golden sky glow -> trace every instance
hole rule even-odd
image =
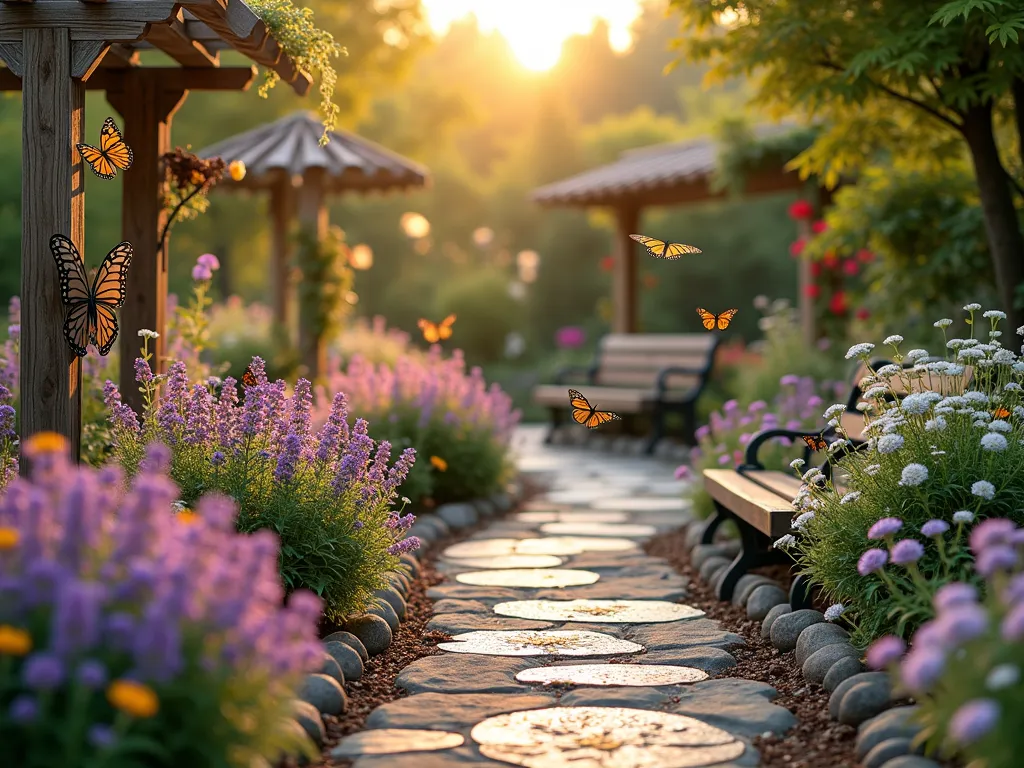
[[[613,50],[626,51],[631,43],[629,26],[640,13],[640,0],[423,0],[431,28],[441,35],[453,21],[475,14],[483,31],[497,30],[507,39],[518,61],[526,68],[535,71],[544,71],[554,66],[560,58],[563,43],[569,36],[588,33],[599,18],[606,19],[610,28],[610,40]]]

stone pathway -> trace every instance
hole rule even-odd
[[[757,766],[758,756],[748,740],[766,732],[785,732],[795,720],[789,711],[770,703],[776,691],[764,683],[729,678],[710,680],[736,663],[728,651],[743,639],[685,604],[686,583],[665,560],[645,555],[642,541],[687,522],[681,483],[672,479],[673,464],[657,460],[613,455],[565,446],[543,446],[539,429],[526,427],[516,435],[518,469],[543,483],[548,491],[521,510],[443,552],[436,567],[447,579],[427,592],[436,602],[430,627],[454,636],[439,646],[446,654],[419,659],[401,671],[396,683],[411,695],[378,707],[366,720],[366,730],[345,739],[333,754],[355,760],[355,768],[471,768],[512,764],[536,768],[677,768]]]

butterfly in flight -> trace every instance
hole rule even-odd
[[[630,238],[642,244],[653,257],[661,259],[674,260],[681,258],[683,255],[703,253],[700,249],[693,246],[680,243],[668,243],[664,241],[642,235],[630,234]]]
[[[698,307],[696,310],[701,319],[703,325],[706,330],[713,331],[717,327],[718,330],[726,330],[734,316],[738,313],[738,309],[729,309],[717,315],[704,309]]]
[[[107,180],[113,179],[116,175],[117,169],[124,171],[128,170],[133,162],[133,152],[124,141],[120,132],[114,122],[113,118],[108,117],[104,122],[100,132],[100,148],[82,143],[76,144],[77,149],[83,158],[97,176]]]
[[[807,446],[812,450],[816,451],[820,451],[824,450],[828,447],[828,443],[819,435],[815,436],[802,436],[802,439]]]
[[[1004,419],[1009,417],[1011,413],[1008,409],[1001,407],[997,407],[992,413],[993,417],[997,419]]]
[[[601,411],[590,404],[586,397],[576,390],[570,389],[568,391],[572,408],[572,417],[574,421],[587,427],[593,429],[607,422],[621,419],[618,415],[609,411]]]
[[[434,323],[425,319],[419,319],[418,326],[422,332],[424,340],[431,344],[448,339],[452,336],[452,326],[456,319],[456,314],[450,314],[439,323]]]
[[[105,258],[90,287],[81,256],[76,247],[67,237],[58,234],[51,237],[50,248],[59,271],[62,301],[68,307],[64,325],[64,336],[78,357],[86,356],[88,343],[94,344],[100,355],[106,356],[119,333],[115,310],[123,306],[126,297],[125,286],[127,271],[133,255],[131,243],[123,242],[114,247]]]

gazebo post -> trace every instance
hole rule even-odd
[[[615,209],[616,221],[613,284],[613,314],[612,332],[626,334],[638,332],[638,314],[637,310],[638,288],[638,264],[635,243],[628,235],[638,232],[640,217],[640,208],[631,206],[622,206]]]
[[[270,189],[269,205],[272,219],[271,248],[271,275],[273,298],[273,311],[275,323],[281,328],[287,329],[290,318],[291,291],[290,224],[293,214],[293,197],[290,179],[284,178],[274,182]]]
[[[71,457],[79,457],[81,430],[81,365],[65,340],[62,328],[65,312],[61,297],[59,276],[50,254],[49,241],[53,234],[64,234],[84,253],[84,164],[75,152],[75,144],[82,141],[85,95],[83,82],[75,77],[74,49],[69,28],[26,28],[23,32],[23,107],[21,335],[21,434],[23,438],[43,430],[59,432],[69,439]],[[23,474],[28,464],[21,463]]]
[[[160,373],[165,365],[164,353],[168,264],[166,240],[162,252],[157,251],[159,234],[167,220],[160,194],[165,182],[160,168],[160,156],[170,150],[171,118],[187,97],[188,90],[165,88],[160,72],[141,69],[124,73],[123,90],[108,91],[107,100],[124,117],[123,135],[135,155],[132,168],[123,175],[122,238],[133,244],[134,258],[126,280],[126,302],[120,313],[120,386],[123,399],[139,413],[143,408],[142,397],[135,380],[134,361],[138,357],[141,344],[137,333],[143,329],[150,329],[162,334],[150,347],[154,354],[154,372]]]
[[[307,169],[302,178],[302,184],[298,189],[296,204],[298,221],[303,235],[314,239],[314,243],[321,243],[326,237],[329,223],[328,212],[325,202],[325,172],[323,168],[313,167]],[[310,302],[302,301],[300,296],[299,307],[299,347],[301,358],[307,369],[307,376],[311,382],[320,377],[326,369],[326,348],[322,339],[322,330],[316,328],[316,307]]]

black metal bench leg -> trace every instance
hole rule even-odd
[[[727,567],[718,584],[717,593],[720,600],[727,601],[732,599],[736,586],[741,577],[754,568],[770,565],[792,563],[791,558],[785,551],[774,549],[772,539],[756,529],[751,525],[715,503],[720,515],[724,513],[726,517],[734,519],[740,533],[741,543],[740,552]]]
[[[555,434],[563,422],[562,417],[562,410],[553,407],[549,409],[550,415],[550,426],[544,441],[545,444],[551,444]]]
[[[716,506],[716,511],[704,522],[701,536],[699,542],[702,545],[708,545],[713,544],[714,536],[717,530],[728,518],[727,514],[723,514]]]
[[[811,600],[809,579],[805,574],[800,574],[794,577],[789,594],[789,599],[791,607],[793,611],[809,608],[811,607]]]
[[[651,414],[651,433],[644,450],[645,454],[649,455],[653,454],[658,443],[663,438],[665,429],[665,409],[655,404]]]
[[[696,410],[694,401],[689,401],[682,404],[681,410],[683,421],[683,433],[682,437],[685,444],[690,447],[695,447],[697,444],[695,433],[697,428],[696,419]]]

